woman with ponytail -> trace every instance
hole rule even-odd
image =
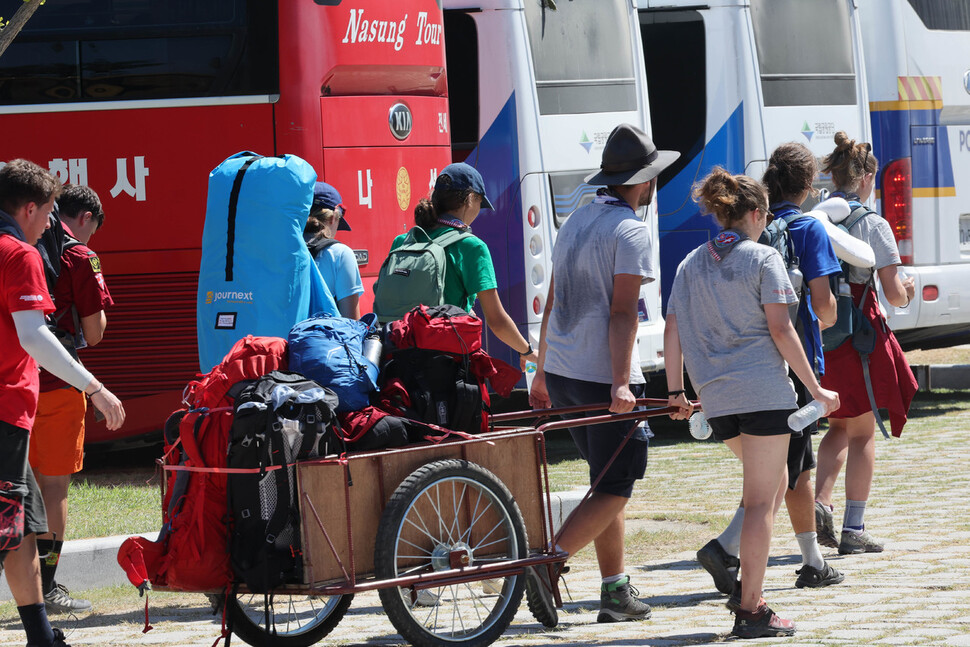
[[[765,188],[753,179],[717,168],[694,190],[695,199],[714,216],[723,229],[716,238],[692,251],[678,268],[668,305],[664,342],[670,405],[680,409],[671,417],[684,420],[692,411],[684,394],[682,380],[684,364],[699,397],[715,438],[724,442],[743,463],[743,519],[740,532],[740,567],[744,579],[735,583],[728,606],[736,615],[732,634],[744,638],[793,635],[795,624],[774,614],[761,597],[774,519],[786,491],[785,468],[790,436],[787,418],[796,408],[796,395],[788,376],[786,361],[814,398],[831,410],[838,408],[838,394],[820,387],[789,317],[788,305],[797,302],[782,256],[772,247],[755,243],[771,218]]]
[[[500,340],[520,355],[520,366],[523,370],[527,361],[537,362],[538,357],[530,342],[523,337],[501,303],[497,289],[497,281],[489,250],[484,241],[473,235],[468,235],[445,247],[447,267],[443,289],[444,302],[471,311],[477,298],[481,305],[486,325]],[[449,231],[471,232],[471,225],[478,216],[482,207],[489,209],[493,208],[486,195],[482,175],[473,167],[464,163],[455,163],[446,166],[437,177],[432,195],[420,201],[414,210],[415,224],[426,232],[433,240]],[[391,251],[406,243],[407,233],[396,237],[391,246]]]
[[[849,340],[836,348],[825,348],[825,360],[828,370],[823,378],[823,384],[842,393],[841,408],[829,415],[829,429],[819,446],[816,491],[816,518],[820,543],[839,549],[840,555],[883,551],[883,544],[865,531],[864,514],[871,487],[875,463],[874,449],[876,421],[867,390],[861,357]],[[917,389],[917,383],[901,349],[880,311],[872,282],[873,270],[848,266],[847,279],[854,301],[875,330],[876,340],[874,350],[868,357],[872,388],[877,407],[888,409],[892,434],[898,437],[902,431],[911,401]],[[841,131],[835,134],[835,150],[823,160],[825,172],[831,173],[836,189],[832,196],[846,198],[854,214],[872,194],[878,165],[869,143],[857,143]],[[914,280],[910,278],[901,279],[897,269],[901,262],[890,224],[877,214],[870,212],[849,227],[849,233],[869,244],[876,257],[875,270],[887,301],[895,307],[906,308],[915,294]],[[832,499],[834,484],[843,465],[846,469],[845,482],[846,504],[840,540],[835,539]]]

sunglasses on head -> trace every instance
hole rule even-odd
[[[765,210],[766,218],[766,226],[771,223],[774,219],[775,217],[773,213],[769,210]]]
[[[865,173],[867,168],[867,164],[871,151],[871,143],[864,143],[865,152],[865,156],[862,165],[862,172]]]

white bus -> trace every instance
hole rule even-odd
[[[453,160],[465,161],[481,170],[494,211],[477,219],[473,231],[487,241],[495,262],[500,296],[513,319],[536,345],[548,287],[551,253],[559,227],[577,207],[590,202],[596,189],[583,183],[583,178],[599,168],[605,140],[615,126],[627,121],[649,132],[643,63],[635,6],[627,0],[443,0]],[[638,345],[644,372],[662,367],[662,322],[658,281],[641,288]],[[490,336],[486,341],[489,353],[517,363],[505,347]],[[656,234],[656,206],[640,211]]]
[[[877,187],[877,209],[893,226],[905,271],[915,277],[917,293],[908,308],[900,309],[883,304],[898,339],[905,348],[949,346],[970,341],[970,0],[858,0],[866,63],[872,125],[873,151],[882,166]]]
[[[769,155],[777,145],[790,141],[802,142],[819,157],[832,151],[834,133],[842,129],[855,139],[869,140],[868,100],[857,11],[853,0],[710,0],[704,3],[687,0],[637,0],[648,83],[651,118],[658,147],[681,151],[682,157],[659,177],[659,222],[662,288],[665,304],[677,266],[689,251],[708,240],[719,229],[712,217],[704,216],[690,196],[691,186],[717,165],[761,179]]]

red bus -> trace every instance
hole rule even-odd
[[[340,190],[353,231],[340,238],[355,250],[366,287],[366,299],[392,238],[412,226],[414,206],[450,159],[442,10],[436,0],[207,0],[203,2],[128,0],[123,3],[77,0],[46,3],[34,16],[0,60],[0,161],[23,157],[51,169],[62,181],[89,185],[100,194],[107,216],[105,229],[92,238],[116,305],[107,312],[108,327],[102,344],[82,352],[83,362],[125,402],[128,418],[120,433],[108,434],[103,425],[88,418],[89,443],[139,437],[160,428],[166,416],[180,404],[183,387],[199,370],[195,324],[195,305],[208,173],[227,156],[246,149],[265,155],[297,154],[312,164],[319,176]],[[17,2],[1,0],[6,16]]]

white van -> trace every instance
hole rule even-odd
[[[615,126],[626,121],[650,132],[642,54],[636,9],[630,0],[443,0],[453,158],[474,165],[482,174],[495,211],[476,219],[473,230],[488,243],[495,265],[501,300],[520,329],[536,345],[548,287],[551,253],[559,227],[576,208],[591,201],[596,191],[582,180],[599,168],[606,138]],[[662,368],[662,323],[658,281],[641,287],[638,344],[644,372]],[[489,353],[518,363],[490,334],[486,340]],[[656,234],[656,206],[640,212]]]

